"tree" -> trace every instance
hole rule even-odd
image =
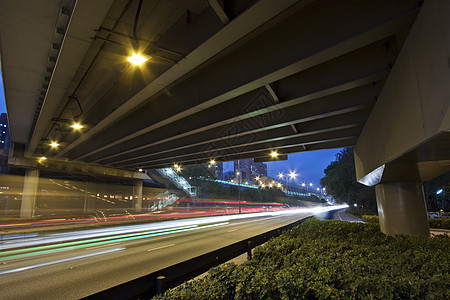
[[[195,178],[202,177],[207,178],[216,179],[216,176],[214,170],[215,169],[209,168],[203,164],[199,164],[201,165],[196,165],[186,166],[182,168],[182,170],[181,175],[186,178],[192,177]]]
[[[442,209],[447,211],[450,205],[449,204],[448,196],[450,188],[450,171],[437,177],[427,181],[423,183],[424,193],[427,205],[428,211],[438,211]],[[440,195],[435,194],[439,189],[443,189]]]
[[[324,171],[325,175],[320,182],[322,186],[326,187],[327,193],[333,196],[336,201],[342,203],[346,203],[352,206],[356,203],[360,208],[371,210],[376,209],[376,200],[374,187],[368,187],[361,184],[356,181],[356,176],[353,152],[353,148],[345,148],[336,155],[336,161],[331,162]]]

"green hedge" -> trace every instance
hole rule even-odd
[[[375,215],[362,215],[362,219],[367,222],[370,223],[379,223],[379,217]]]
[[[435,229],[445,229],[450,230],[450,218],[429,218],[429,224],[430,228]],[[379,223],[379,220],[378,216],[370,215],[363,215],[362,217],[364,221],[365,221],[369,223]]]
[[[430,228],[441,229],[445,229],[450,230],[450,218],[430,218],[429,221]]]
[[[376,209],[375,210],[369,209],[350,208],[349,208],[346,211],[346,213],[359,217],[361,217],[364,215],[377,215],[378,213]]]
[[[320,221],[312,219],[255,249],[253,260],[240,265],[230,263],[214,268],[204,278],[190,282],[169,291],[155,299],[357,299],[450,299],[450,238],[444,235],[432,238],[399,235],[395,237],[387,236],[380,232],[377,224],[340,222],[341,221]]]

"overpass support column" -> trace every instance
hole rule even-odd
[[[423,190],[421,182],[390,182],[376,185],[375,189],[376,191],[377,204],[381,231],[389,235],[404,234],[409,234],[429,236],[430,234],[425,201]]]
[[[450,80],[450,1],[442,0],[424,1],[422,7],[404,42],[401,38],[395,37],[401,50],[363,129],[359,137],[354,152],[357,182],[370,186],[376,186],[377,205],[380,216],[381,231],[388,234],[404,233],[409,234],[429,235],[424,197],[420,183],[436,177],[450,170],[450,108],[449,104]]]
[[[133,183],[133,198],[134,208],[136,212],[141,212],[142,210],[143,189],[143,180],[134,180]]]
[[[25,174],[21,206],[20,218],[32,218],[34,214],[35,207],[37,194],[37,190],[39,178],[39,169],[28,169]]]

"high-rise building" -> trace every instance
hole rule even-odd
[[[4,149],[9,150],[10,144],[10,138],[8,125],[7,114],[5,113],[1,113],[0,118],[0,149]]]
[[[5,113],[1,113],[0,116],[0,173],[7,173],[8,171],[8,162],[10,143],[10,138],[8,125],[7,114]]]
[[[222,180],[223,180],[223,162],[218,162],[217,164],[216,162],[215,170],[215,174],[217,179]]]
[[[252,182],[256,176],[267,176],[267,165],[263,163],[258,162],[254,162],[254,160],[252,159],[246,159],[244,160],[234,161],[234,171],[236,175],[239,170],[240,174],[241,182]],[[235,177],[238,178],[238,176]]]

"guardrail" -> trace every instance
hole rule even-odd
[[[108,300],[122,299],[149,298],[164,291],[164,289],[172,288],[205,272],[211,268],[219,265],[247,252],[248,258],[251,259],[251,249],[264,243],[273,237],[279,236],[285,230],[290,229],[302,223],[311,216],[287,225],[247,239],[238,242],[180,263],[165,268],[133,280],[83,298],[84,299],[110,299]],[[329,212],[324,212],[322,218],[327,218]]]

